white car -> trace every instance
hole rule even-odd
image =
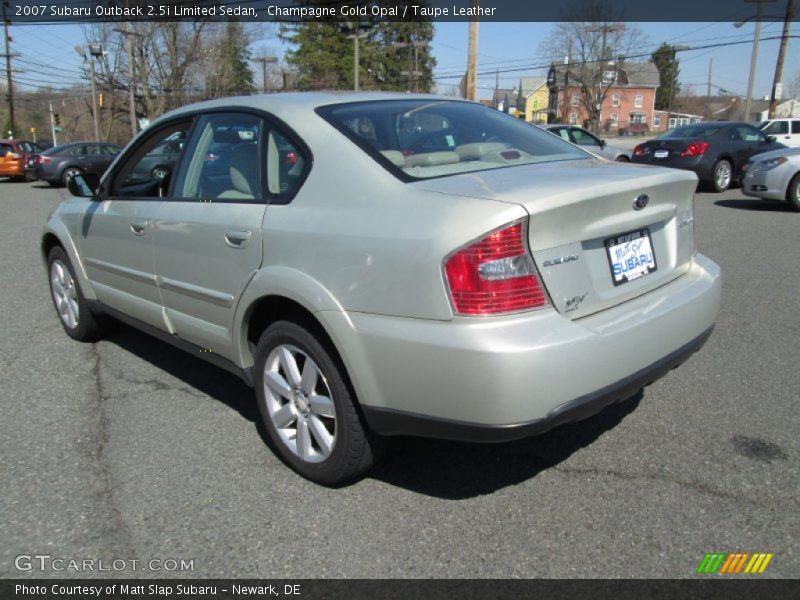
[[[768,135],[775,137],[776,141],[788,147],[800,147],[800,118],[777,118],[762,122],[759,126],[759,129]]]
[[[765,199],[780,200],[785,200],[796,210],[800,211],[800,148],[786,148],[763,153],[753,156],[744,168],[745,174],[742,187],[743,193],[749,196]]]

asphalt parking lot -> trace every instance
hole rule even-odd
[[[800,246],[797,242],[800,216],[782,205],[747,199],[737,191],[696,197],[696,228],[700,249],[722,265],[724,282],[722,309],[715,331],[705,347],[688,362],[631,399],[587,421],[516,443],[489,446],[411,439],[396,440],[382,462],[361,481],[341,489],[327,489],[305,481],[284,466],[266,446],[251,392],[237,378],[122,325],[110,338],[93,345],[77,344],[64,335],[52,307],[38,246],[41,226],[64,192],[41,184],[0,182],[1,351],[0,390],[3,412],[0,422],[0,577],[131,575],[142,577],[485,577],[691,577],[706,552],[774,552],[774,557],[763,577],[797,577],[800,572],[800,368]],[[129,561],[121,572],[21,571],[14,566],[19,555],[46,555],[67,560],[100,559]],[[132,571],[131,561],[152,561],[192,560],[193,571]]]

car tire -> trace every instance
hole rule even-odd
[[[627,156],[623,155],[619,155],[615,160],[617,162],[627,163],[631,161],[630,160]]]
[[[63,248],[55,245],[50,251],[47,260],[51,298],[62,326],[67,334],[73,339],[83,342],[93,342],[101,338],[104,331],[104,323],[102,319],[94,315],[89,308],[79,284],[69,258]]]
[[[800,211],[800,171],[793,178],[788,185],[786,198],[794,210]]]
[[[83,171],[79,168],[75,167],[67,167],[62,173],[60,180],[62,185],[66,186],[71,178],[77,175],[82,175]]]
[[[725,159],[720,159],[715,164],[712,170],[712,175],[711,184],[714,190],[719,193],[728,190],[731,185],[733,174],[733,170],[731,162]]]
[[[289,321],[278,321],[269,326],[260,337],[255,354],[255,385],[259,410],[270,441],[281,458],[294,470],[311,481],[332,486],[344,484],[363,474],[376,461],[380,441],[366,426],[358,410],[354,392],[341,362],[319,329]]]

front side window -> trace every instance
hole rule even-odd
[[[334,105],[319,108],[317,112],[389,169],[398,170],[410,178],[427,178],[525,164],[590,157],[586,153],[563,142],[549,133],[502,112],[468,102],[443,100],[393,100]]]
[[[142,197],[159,197],[165,195],[185,142],[190,124],[188,121],[166,126],[149,136],[128,155],[127,159],[116,173],[114,189],[111,195]],[[168,153],[163,151],[166,145],[174,142],[177,152]]]
[[[773,121],[762,127],[763,132],[768,135],[776,135],[785,134],[789,133],[789,127],[787,121]]]
[[[572,133],[575,143],[582,145],[587,145],[600,146],[600,141],[594,136],[588,132],[584,130],[575,128],[577,129],[572,129]]]

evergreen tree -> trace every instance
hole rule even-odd
[[[360,63],[359,74],[360,88],[378,90],[406,90],[426,92],[432,88],[435,60],[429,51],[434,32],[433,24],[429,22],[416,22],[366,21],[347,23],[308,22],[281,26],[280,37],[293,47],[287,54],[287,62],[299,69],[298,88],[303,89],[354,89],[354,34],[359,34]],[[412,4],[411,0],[391,3],[391,5]]]
[[[659,72],[660,78],[660,85],[656,93],[655,108],[659,110],[668,110],[671,104],[674,109],[674,100],[680,92],[680,87],[678,79],[680,70],[674,47],[666,43],[662,43],[660,47],[651,55],[651,57]]]
[[[239,22],[233,21],[227,23],[216,45],[211,70],[206,79],[206,93],[211,96],[218,96],[253,93],[255,90],[253,73],[249,65],[250,53],[248,46],[248,36]]]

